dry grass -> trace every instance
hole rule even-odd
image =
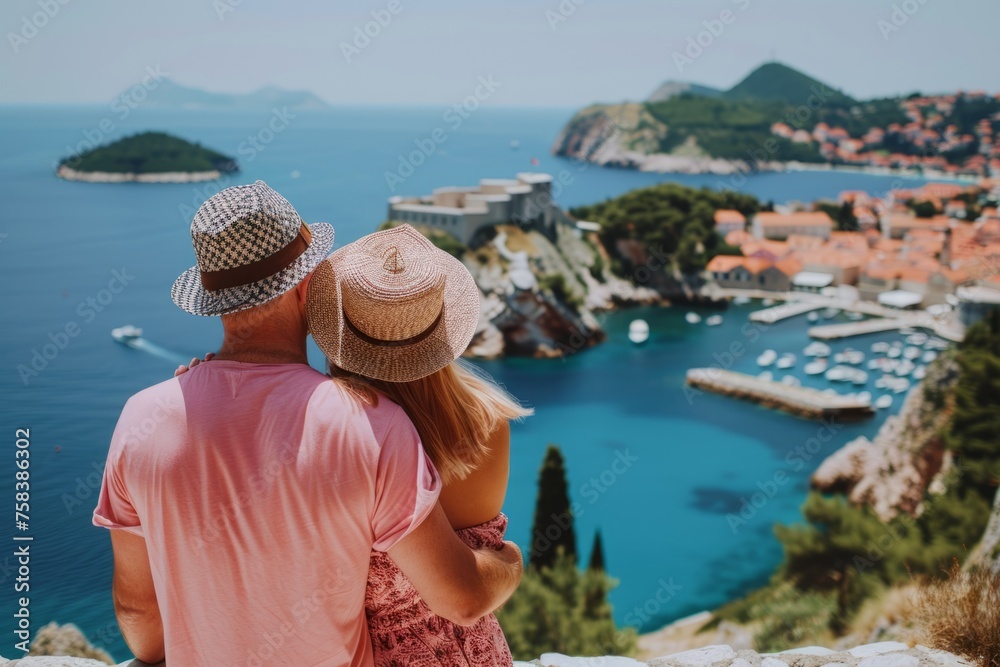
[[[1000,667],[1000,576],[987,570],[962,571],[956,563],[949,573],[948,578],[927,583],[916,589],[914,596],[914,618],[918,641],[926,645],[951,652],[976,662],[983,667]]]

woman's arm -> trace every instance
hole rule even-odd
[[[501,510],[507,491],[510,463],[510,428],[508,422],[504,422],[493,433],[488,444],[489,455],[466,479],[449,481],[443,488],[440,497],[440,502],[453,528],[458,529],[477,525],[493,519]]]

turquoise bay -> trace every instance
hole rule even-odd
[[[306,220],[333,222],[341,245],[372,231],[386,216],[386,198],[533,170],[570,174],[558,200],[564,206],[590,203],[663,180],[716,188],[728,181],[718,176],[670,176],[590,167],[548,156],[548,146],[571,110],[482,109],[454,130],[442,119],[443,109],[350,108],[299,114],[269,143],[251,151],[246,139],[266,125],[272,112],[230,114],[135,111],[122,120],[109,107],[52,108],[0,107],[0,191],[5,202],[0,230],[0,274],[6,287],[0,298],[5,324],[0,356],[3,427],[12,446],[15,428],[32,429],[32,549],[31,610],[34,629],[51,620],[75,623],[117,657],[127,653],[115,626],[110,597],[111,560],[107,534],[89,524],[99,473],[118,412],[130,394],[170,376],[177,362],[213,349],[220,335],[218,322],[181,313],[169,300],[170,283],[193,262],[188,227],[194,208],[219,188],[217,184],[111,185],[59,182],[52,166],[106,118],[113,119],[113,138],[144,129],[162,129],[237,157],[243,169],[232,183],[263,179],[290,199]],[[824,456],[857,434],[873,435],[884,416],[843,427],[809,460],[795,451],[816,436],[820,425],[716,396],[683,392],[686,368],[716,364],[752,372],[755,357],[766,348],[799,352],[806,343],[806,321],[796,317],[751,337],[743,327],[753,305],[729,308],[720,327],[686,325],[683,309],[639,309],[606,315],[607,343],[560,361],[513,359],[481,364],[538,413],[513,428],[512,476],[505,510],[511,518],[510,537],[528,547],[538,470],[547,443],[558,443],[566,454],[580,553],[587,558],[595,529],[603,532],[608,570],[622,582],[612,595],[617,619],[649,630],[686,614],[713,607],[763,582],[781,558],[771,531],[774,521],[795,521],[812,471]],[[751,176],[742,189],[768,201],[810,200],[851,188],[882,194],[899,179],[858,174],[810,172]],[[437,127],[447,128],[447,140],[393,191],[385,175]],[[727,518],[773,481],[778,471],[788,477],[746,523],[734,527]],[[113,343],[109,329],[128,323],[142,327],[151,344],[137,351]],[[37,373],[26,373],[36,352],[57,341],[70,323],[78,330]],[[649,320],[653,336],[644,347],[631,346],[624,334],[635,316]],[[0,555],[0,586],[12,586],[11,556]],[[102,294],[116,273],[124,277],[125,289],[106,300]],[[13,476],[4,475],[0,493],[13,494]],[[1,613],[13,612],[13,599],[5,595]],[[321,368],[320,352],[311,346],[311,363]],[[734,342],[745,352],[729,359]],[[265,576],[295,576],[290,569]],[[872,338],[850,343],[866,348]]]

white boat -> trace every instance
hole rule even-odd
[[[838,365],[828,369],[823,376],[829,381],[836,382],[848,381],[853,374],[854,369],[847,366]]]
[[[717,326],[721,325],[723,321],[723,317],[717,314],[709,317],[704,321],[707,326]]]
[[[134,343],[141,338],[143,331],[142,329],[130,324],[112,329],[111,334],[112,338],[116,341],[134,347]]]
[[[791,353],[785,353],[777,360],[775,365],[779,369],[788,369],[794,367],[797,362],[797,357]]]
[[[839,364],[845,364],[858,365],[864,362],[865,356],[863,352],[850,348],[846,348],[845,350],[834,355],[834,361]]]
[[[649,325],[645,320],[637,319],[631,322],[629,327],[628,336],[629,340],[635,344],[643,344],[649,337]]]
[[[891,387],[894,392],[898,394],[908,391],[911,385],[910,381],[906,378],[897,378],[897,379],[893,386]]]
[[[902,335],[907,336],[916,333],[916,330],[912,327],[906,327],[899,329],[899,333]]]
[[[901,377],[911,374],[915,369],[915,365],[912,361],[908,360],[901,360],[894,370],[896,375]]]
[[[772,349],[768,349],[758,356],[757,360],[757,364],[762,367],[767,367],[774,363],[778,358],[777,352]]]
[[[889,358],[896,359],[902,355],[902,348],[897,346],[893,346],[888,350],[887,355]]]
[[[685,316],[685,320],[690,324],[699,324],[702,320],[701,316],[694,312],[688,312]]]
[[[822,312],[823,317],[826,319],[831,319],[837,316],[841,312],[840,309],[834,308],[825,308]]]
[[[938,353],[933,350],[929,350],[921,356],[921,361],[927,364],[932,362],[938,357]]]
[[[855,322],[864,319],[864,314],[853,311],[849,311],[847,315],[848,319]]]
[[[781,383],[787,386],[791,386],[798,387],[802,385],[801,381],[797,377],[790,375],[786,375],[781,378]]]
[[[912,379],[919,381],[923,380],[926,376],[927,368],[923,365],[918,365],[912,373]]]
[[[889,394],[885,394],[880,396],[876,399],[874,403],[874,407],[878,409],[886,409],[892,406],[893,400],[893,396]]]
[[[768,381],[773,381],[773,372],[765,370],[758,374],[757,378],[761,380]]]
[[[862,370],[858,369],[854,369],[854,373],[852,375],[850,379],[853,384],[858,385],[863,385],[867,384],[868,380],[868,373]]]
[[[889,351],[890,345],[888,342],[884,341],[880,341],[872,344],[870,349],[872,353],[884,354]]]
[[[824,373],[827,368],[827,362],[823,359],[818,359],[807,363],[804,367],[804,372],[808,375],[818,375]]]
[[[807,319],[810,323],[814,323],[818,321],[819,319],[819,315],[816,311],[812,311],[807,314]]]
[[[929,339],[925,345],[926,348],[933,350],[941,351],[948,348],[948,343],[942,339],[935,337]]]
[[[769,307],[774,305],[776,301],[772,298],[766,298],[762,300],[762,305],[766,307]]]
[[[736,296],[733,300],[733,305],[745,305],[750,303],[751,299],[746,296]]]
[[[517,150],[520,146],[520,142],[515,139],[510,141],[510,148],[513,150]]]
[[[871,404],[872,396],[871,392],[863,391],[856,394],[856,398],[869,404]]]
[[[905,340],[908,345],[923,346],[928,340],[927,334],[919,332],[908,335]]]
[[[828,357],[831,352],[830,346],[820,341],[814,341],[804,348],[803,353],[805,356],[816,357]]]
[[[909,346],[903,349],[902,355],[906,359],[913,360],[921,356],[922,352],[919,347]]]

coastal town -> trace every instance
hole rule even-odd
[[[909,122],[892,122],[883,127],[870,127],[863,135],[852,137],[847,129],[819,122],[811,131],[803,128],[797,129],[784,122],[774,122],[771,127],[772,134],[789,140],[793,143],[818,147],[820,155],[831,164],[937,173],[955,176],[983,176],[1000,171],[1000,138],[994,128],[1000,121],[1000,95],[990,95],[980,90],[943,95],[923,96],[915,95],[900,101],[899,105]]]
[[[995,206],[980,204],[995,200],[1000,191],[1000,179],[983,179],[977,184],[931,183],[915,189],[892,189],[885,198],[875,198],[862,191],[841,191],[837,203],[845,214],[837,222],[823,210],[795,210],[790,207],[757,213],[748,220],[736,210],[720,210],[715,213],[715,228],[729,246],[739,249],[739,255],[717,254],[705,268],[710,287],[775,292],[820,292],[832,288],[857,299],[900,309],[928,309],[941,313],[963,304],[966,319],[974,319],[978,305],[1000,303],[1000,214]]]

